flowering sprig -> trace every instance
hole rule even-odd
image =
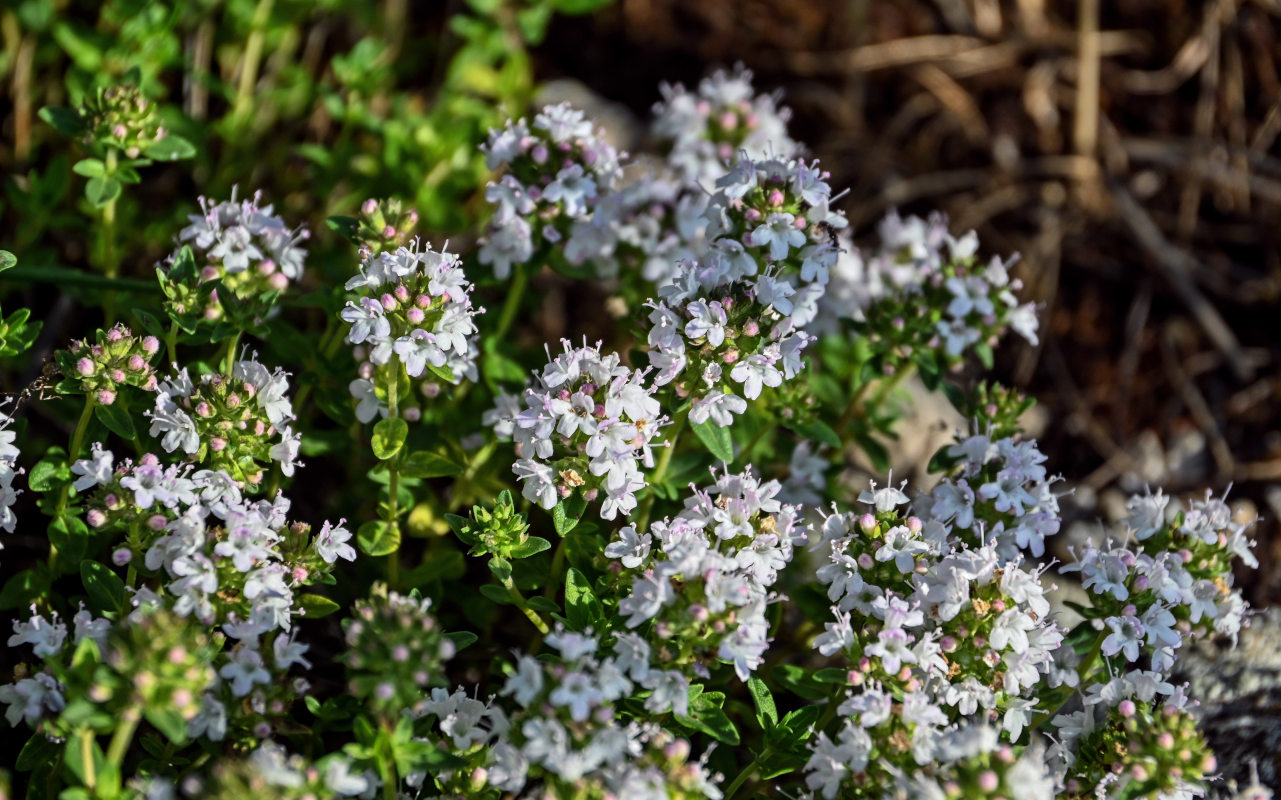
[[[678,399],[691,398],[690,421],[726,427],[747,410],[749,400],[756,400],[766,388],[775,388],[797,377],[804,368],[802,353],[812,338],[796,328],[789,301],[790,285],[767,273],[754,280],[727,280],[724,274],[688,262],[677,276],[676,283],[663,290],[664,299],[652,305],[648,337],[650,361],[655,370],[654,383],[659,386],[671,385]],[[775,406],[784,398],[775,397]]]
[[[64,379],[58,385],[59,391],[90,395],[96,403],[105,406],[113,404],[124,387],[131,386],[147,391],[156,391],[158,378],[149,360],[160,350],[160,342],[153,336],[136,337],[127,326],[118,324],[107,330],[98,330],[94,343],[84,340],[74,342],[65,350],[58,351],[56,357]]]
[[[601,518],[611,520],[636,508],[636,493],[647,485],[641,467],[653,467],[652,446],[664,419],[647,372],[624,366],[616,353],[603,354],[597,346],[572,347],[569,341],[563,341],[564,352],[552,359],[534,378],[521,397],[522,408],[500,407],[492,418],[496,429],[510,430],[519,457],[512,469],[522,483],[522,495],[549,510],[561,499],[577,494],[589,502],[601,499]]]
[[[659,86],[664,99],[654,105],[652,131],[667,150],[667,162],[685,181],[711,183],[723,175],[727,165],[738,152],[746,152],[751,159],[775,156],[786,158],[795,155],[800,146],[787,136],[787,124],[791,115],[790,109],[779,105],[781,93],[756,94],[752,85],[753,73],[740,64],[732,71],[718,70],[701,81],[694,92],[689,91],[681,84]]]
[[[352,695],[364,701],[377,712],[394,717],[400,709],[412,708],[429,687],[444,684],[443,663],[452,657],[456,649],[452,640],[446,637],[430,611],[431,599],[418,596],[416,591],[407,596],[390,590],[383,584],[375,584],[368,600],[360,601],[354,607],[352,617],[343,622],[345,640],[348,650],[343,659],[347,668],[349,689]]]
[[[17,521],[13,508],[22,490],[13,486],[13,479],[25,471],[16,465],[20,452],[15,443],[15,433],[11,428],[13,420],[4,409],[0,407],[0,529],[10,533],[14,531]],[[0,544],[0,550],[4,545]]]
[[[644,652],[621,638],[608,655],[596,636],[559,630],[545,638],[557,656],[543,660],[520,654],[500,694],[512,700],[507,712],[492,698],[488,704],[468,697],[466,692],[435,689],[421,713],[436,720],[440,735],[449,750],[477,767],[443,774],[442,789],[487,797],[532,791],[549,798],[606,797],[720,798],[717,779],[702,762],[689,759],[690,746],[658,725],[628,718],[621,703],[643,685],[653,690],[644,706],[650,712],[688,712],[689,687],[679,674],[651,669]]]
[[[176,325],[190,332],[202,325],[212,325],[216,338],[224,338],[239,330],[259,330],[281,294],[302,276],[307,252],[300,246],[310,235],[306,227],[289,228],[270,204],[262,205],[261,191],[247,199],[237,200],[234,188],[230,200],[217,202],[205,197],[199,198],[201,213],[188,216],[190,224],[179,233],[178,242],[191,244],[175,251],[155,271],[166,296],[165,309]]]
[[[466,279],[460,259],[446,250],[421,249],[416,239],[409,246],[371,254],[361,264],[358,274],[346,282],[347,289],[358,293],[358,299],[349,300],[339,316],[350,325],[345,341],[362,346],[369,359],[369,368],[361,370],[368,382],[374,371],[398,361],[412,379],[430,373],[440,379],[454,384],[478,378],[475,362],[477,356],[475,315],[484,311],[471,305],[472,284]],[[352,387],[353,397],[364,398],[369,390],[364,385]],[[362,405],[357,412],[362,421],[369,421],[373,415]]]
[[[749,471],[742,474],[720,473],[710,487],[693,488],[683,511],[674,518],[652,524],[647,532],[626,525],[603,552],[618,561],[620,586],[619,615],[628,628],[644,631],[657,664],[676,668],[689,677],[708,677],[717,660],[731,664],[740,680],[746,681],[761,663],[770,643],[767,604],[785,599],[770,591],[780,572],[792,559],[794,543],[803,540],[798,507],[781,504],[776,497],[781,487],[777,481],[762,481]]]
[[[489,170],[502,170],[501,176],[487,185],[486,198],[495,209],[478,253],[479,263],[491,265],[497,278],[506,279],[514,266],[526,263],[544,246],[555,244],[572,235],[585,236],[585,231],[575,232],[575,223],[590,219],[600,197],[617,186],[625,153],[619,153],[578,109],[563,104],[545,107],[528,123],[524,118],[509,121],[503,129],[491,131],[487,144],[482,147]]]
[[[284,476],[292,476],[297,465],[301,436],[291,427],[295,417],[288,395],[288,376],[281,368],[271,370],[251,358],[235,361],[230,375],[208,373],[193,382],[186,367],[158,387],[154,408],[148,415],[151,421],[150,436],[159,437],[166,452],[182,452],[192,461],[229,474],[248,492],[261,488],[265,469],[275,461]]]

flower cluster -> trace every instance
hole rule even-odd
[[[709,488],[693,489],[683,511],[674,518],[653,524],[643,534],[626,525],[603,552],[621,564],[620,579],[630,582],[629,593],[619,601],[619,611],[629,629],[645,625],[655,649],[656,663],[672,665],[687,674],[708,677],[716,659],[732,664],[740,680],[746,681],[761,663],[770,643],[766,604],[783,599],[770,591],[780,572],[792,559],[794,544],[804,540],[798,507],[783,505],[776,497],[782,486],[776,481],[762,481],[749,471],[743,474],[720,474]]]
[[[950,473],[929,494],[918,497],[914,506],[922,515],[945,524],[952,536],[975,546],[986,540],[994,541],[1002,562],[1011,560],[1026,552],[1039,559],[1045,553],[1045,537],[1057,534],[1061,526],[1058,500],[1051,487],[1059,479],[1048,476],[1044,464],[1046,457],[1041,453],[1035,440],[1011,436],[995,439],[987,433],[977,433],[947,447],[946,454],[957,462]]]
[[[649,355],[658,387],[671,384],[678,397],[691,397],[690,419],[697,424],[709,421],[724,428],[747,409],[747,401],[759,398],[765,388],[775,388],[796,377],[804,368],[802,353],[812,337],[795,327],[790,284],[768,273],[753,279],[729,279],[725,272],[690,262],[679,272],[676,283],[664,289],[664,300],[654,303],[649,318]]]
[[[354,615],[343,624],[348,651],[345,657],[350,693],[377,710],[394,714],[395,710],[413,707],[428,687],[442,682],[444,662],[453,656],[455,649],[453,642],[447,638],[430,612],[431,599],[418,597],[416,591],[408,596],[391,591],[383,584],[375,584],[368,600],[358,602],[354,608]]]
[[[487,187],[486,198],[494,208],[493,218],[478,252],[479,263],[491,265],[500,280],[509,276],[512,266],[528,262],[540,248],[560,242],[568,237],[593,237],[590,224],[582,228],[577,223],[590,221],[600,197],[616,187],[622,172],[620,162],[626,155],[617,151],[581,112],[565,104],[544,107],[529,124],[523,119],[508,121],[504,129],[491,131],[484,149],[488,168],[504,173]],[[588,252],[592,247],[581,242],[574,247]]]
[[[150,436],[159,437],[166,452],[181,451],[193,461],[232,475],[240,486],[251,491],[261,486],[265,469],[276,461],[285,476],[291,476],[296,468],[301,436],[292,429],[294,414],[288,395],[288,375],[278,367],[273,372],[253,358],[234,362],[231,375],[206,374],[193,382],[185,368],[163,382],[158,389],[154,409],[148,414],[151,420]]]
[[[945,367],[956,364],[966,352],[974,351],[989,362],[992,348],[1008,328],[1036,345],[1038,321],[1034,304],[1019,304],[1014,294],[1022,285],[1008,273],[1013,261],[994,257],[984,265],[976,259],[980,241],[972,231],[958,238],[948,233],[946,216],[934,214],[928,220],[891,213],[879,224],[880,246],[874,253],[863,254],[855,250],[834,262],[828,300],[821,303],[821,329],[836,330],[846,320],[878,350],[881,369],[888,374],[927,354]]]
[[[661,409],[645,371],[634,370],[622,364],[617,354],[602,354],[598,346],[573,347],[565,340],[563,353],[551,359],[522,394],[520,407],[513,399],[502,400],[490,419],[498,435],[510,435],[516,442],[519,458],[513,466],[525,497],[549,510],[561,499],[579,492],[586,501],[602,500],[601,517],[608,520],[630,513],[636,506],[636,492],[647,485],[640,466],[653,467],[652,443],[662,422]]]
[[[338,559],[354,560],[350,531],[327,523],[313,538],[309,525],[288,522],[289,501],[284,496],[253,502],[243,497],[238,483],[225,473],[212,470],[191,471],[189,466],[162,467],[153,455],[115,465],[113,453],[96,444],[92,456],[73,465],[77,491],[89,492],[87,520],[99,530],[125,534],[125,542],[113,551],[112,560],[157,583],[156,588],[137,587],[132,601],[141,613],[154,606],[220,629],[235,645],[212,660],[220,679],[200,698],[201,708],[188,724],[190,734],[220,740],[226,733],[230,711],[248,729],[269,730],[288,710],[295,694],[305,689],[305,681],[285,682],[284,674],[295,664],[307,665],[305,645],[296,641],[291,630],[293,617],[303,614],[295,589],[324,579]]]
[[[84,340],[72,343],[69,348],[58,352],[56,357],[64,379],[59,385],[60,390],[92,395],[98,404],[112,405],[123,387],[132,386],[153,392],[157,387],[157,377],[149,359],[160,350],[160,342],[153,336],[138,337],[126,326],[118,324],[106,331],[98,330],[94,344]]]
[[[899,487],[872,488],[859,497],[871,510],[828,515],[814,544],[829,559],[816,573],[832,603],[832,619],[814,642],[822,656],[843,655],[851,666],[845,681],[852,688],[837,712],[842,719],[837,746],[820,736],[815,751],[807,781],[830,798],[844,781],[890,783],[895,769],[913,770],[941,759],[955,725],[1000,720],[996,730],[1016,744],[1031,723],[1038,683],[1064,680],[1055,661],[1064,633],[1048,616],[1050,606],[1038,573],[1022,569],[1018,560],[1001,560],[993,539],[976,548],[967,547],[938,519],[906,516],[898,509],[909,501]],[[849,758],[838,764],[829,757],[834,747]]]
[[[237,200],[234,188],[230,201],[215,202],[205,197],[199,198],[201,213],[188,216],[190,224],[180,231],[179,243],[190,243],[194,250],[194,259],[181,250],[172,254],[157,270],[166,296],[166,310],[190,329],[202,322],[225,321],[247,327],[259,325],[272,308],[278,295],[302,277],[306,253],[300,245],[309,238],[309,231],[303,225],[291,230],[269,205],[261,205],[261,192],[249,199]]]
[[[501,693],[515,704],[509,715],[496,705],[470,698],[463,690],[434,689],[422,713],[436,718],[439,731],[454,753],[471,756],[483,768],[446,777],[444,789],[487,797],[503,793],[564,799],[583,797],[720,798],[717,780],[701,762],[689,760],[689,745],[656,725],[627,719],[620,704],[641,686],[653,689],[644,706],[651,713],[688,711],[689,686],[679,673],[657,671],[650,667],[643,641],[624,635],[613,647],[613,655],[605,655],[595,635],[557,630],[545,639],[559,654],[553,660],[520,655]]]
[[[792,157],[800,147],[787,136],[787,123],[791,116],[790,109],[779,105],[781,94],[756,94],[752,85],[752,72],[739,65],[732,71],[718,70],[700,82],[695,92],[690,92],[681,84],[659,86],[663,99],[654,106],[653,134],[667,147],[667,163],[685,180],[691,183],[710,183],[723,175],[727,164],[738,152],[746,152],[750,158]]]
[[[0,530],[13,533],[17,520],[12,508],[22,490],[13,488],[13,479],[18,475],[22,474],[23,470],[17,466],[17,459],[20,453],[15,444],[15,434],[10,427],[14,419],[0,408]]]
[[[1258,565],[1245,532],[1250,525],[1235,522],[1226,503],[1207,494],[1205,500],[1196,500],[1169,522],[1164,518],[1169,498],[1159,493],[1130,498],[1128,523],[1134,536],[1131,545],[1106,540],[1102,547],[1089,546],[1074,563],[1061,567],[1064,573],[1078,572],[1109,635],[1102,640],[1101,651],[1106,657],[1121,653],[1127,662],[1139,661],[1141,653],[1150,657],[1154,668],[1164,673],[1174,664],[1175,652],[1186,636],[1203,636],[1214,633],[1235,639],[1245,620],[1248,604],[1233,586],[1232,560],[1237,559],[1254,568]]]
[[[378,413],[379,404],[365,400],[373,395],[375,371],[397,359],[410,377],[418,378],[428,372],[452,383],[477,379],[476,359],[477,355],[475,315],[484,311],[471,305],[472,284],[467,281],[459,257],[448,252],[421,248],[416,240],[407,247],[370,254],[345,288],[361,293],[357,300],[349,300],[340,315],[350,326],[345,341],[362,347],[369,360],[361,369],[362,377],[351,384],[352,395],[363,402],[356,412],[361,421],[369,421]]]
[[[236,800],[249,797],[270,797],[279,800],[312,800],[319,797],[371,797],[381,783],[375,773],[353,771],[352,759],[344,754],[332,754],[311,762],[299,755],[289,753],[282,745],[270,740],[262,741],[246,758],[220,760],[206,776],[191,776],[181,784],[185,795],[217,800]],[[144,799],[174,797],[173,785],[155,778],[137,788]]]
[[[155,105],[144,96],[138,87],[129,85],[114,85],[98,88],[96,92],[87,96],[79,112],[85,133],[85,140],[120,149],[129,159],[137,158],[150,146],[166,137],[167,133],[157,117]]]

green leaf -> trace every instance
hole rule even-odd
[[[360,226],[360,222],[357,218],[341,215],[328,217],[326,221],[328,227],[353,244],[359,245],[360,241],[358,237],[358,233]]]
[[[837,449],[842,448],[843,444],[838,433],[827,424],[819,420],[806,423],[794,423],[784,422],[784,425],[804,438],[825,444]]]
[[[95,406],[94,413],[98,420],[104,424],[109,430],[127,441],[135,441],[138,436],[131,417],[127,411],[123,408],[121,403],[113,403],[109,405],[99,404]]]
[[[480,586],[479,590],[482,595],[493,603],[504,605],[512,604],[512,599],[508,592],[504,587],[491,583],[487,583]]]
[[[51,521],[47,529],[47,534],[51,545],[59,550],[58,566],[64,573],[77,571],[85,552],[89,534],[86,524],[79,518],[68,513]]]
[[[676,716],[676,721],[685,727],[703,732],[723,743],[735,746],[740,743],[740,736],[735,726],[722,709],[710,706],[693,712],[693,716],[687,717]]]
[[[512,559],[520,559],[527,558],[550,549],[552,544],[547,540],[543,538],[534,536],[530,536],[526,540],[511,547],[507,552],[507,556]]]
[[[45,595],[50,589],[50,580],[46,573],[36,568],[31,568],[20,571],[9,577],[0,591],[0,609],[9,609],[27,606],[34,600]]]
[[[144,715],[148,722],[175,744],[184,744],[187,739],[187,723],[176,709],[156,704],[148,704],[144,711]]]
[[[144,148],[144,153],[147,157],[160,161],[173,161],[193,158],[198,152],[192,143],[182,137],[172,134],[167,134],[164,138],[149,144]]]
[[[929,460],[927,467],[927,471],[931,473],[940,473],[947,472],[962,459],[958,456],[949,455],[947,450],[954,445],[949,444],[945,444],[938,449]]]
[[[974,352],[985,369],[989,370],[993,369],[994,363],[994,354],[991,346],[984,342],[978,342],[974,347]]]
[[[361,550],[370,556],[382,556],[397,552],[399,548],[401,539],[399,527],[382,520],[376,520],[365,523],[358,529],[357,538]]]
[[[880,472],[886,472],[890,467],[890,455],[886,447],[876,440],[869,434],[863,431],[855,431],[853,437],[860,448],[868,457],[875,469]]]
[[[96,208],[103,208],[118,199],[122,192],[122,185],[120,181],[110,177],[95,177],[88,180],[85,187],[85,195],[90,204]]]
[[[16,256],[11,252],[4,250],[0,250],[0,273],[15,266],[18,262]]]
[[[535,595],[528,598],[526,602],[529,607],[536,610],[554,614],[561,614],[561,609],[557,604],[547,598],[540,595]]]
[[[444,633],[444,637],[450,640],[454,645],[456,652],[464,649],[479,640],[479,635],[468,631],[459,631],[457,632]]]
[[[70,473],[68,465],[57,456],[46,456],[46,458],[33,466],[28,477],[28,485],[34,491],[45,493],[61,487],[70,480]]]
[[[771,671],[771,675],[775,681],[790,692],[808,700],[819,700],[829,697],[830,690],[814,678],[811,671],[795,665],[776,665]]]
[[[463,473],[462,467],[446,458],[431,452],[420,451],[413,453],[406,458],[400,470],[403,476],[414,478],[432,478],[452,476]]]
[[[374,426],[372,444],[374,454],[381,460],[387,460],[393,458],[403,447],[408,434],[408,425],[405,420],[397,417],[391,417],[381,420]]]
[[[710,420],[700,423],[690,423],[694,432],[716,459],[728,464],[734,461],[733,444],[729,428],[719,426]]]
[[[51,740],[43,733],[35,733],[26,743],[18,754],[15,766],[18,771],[25,772],[30,771],[43,761],[56,759],[58,753],[63,746]]]
[[[452,371],[448,366],[436,366],[427,362],[427,369],[444,382],[451,384],[455,383],[456,377]]]
[[[757,713],[756,714],[757,720],[763,730],[778,724],[778,715],[776,705],[769,689],[759,677],[754,676],[748,680],[748,689],[752,696]]]
[[[577,525],[586,507],[586,502],[579,493],[574,493],[558,502],[552,510],[552,515],[555,529],[559,535],[563,537],[569,534]]]
[[[338,603],[322,595],[310,593],[301,594],[300,602],[304,617],[311,619],[321,618],[329,615],[337,611],[341,608]]]
[[[73,165],[72,170],[76,173],[83,176],[91,178],[105,176],[106,172],[104,163],[100,160],[95,158],[85,158]]]
[[[565,598],[567,618],[571,627],[576,630],[582,631],[603,619],[603,609],[587,578],[576,569],[571,568],[567,571],[565,587]]]
[[[121,611],[124,607],[125,588],[122,579],[108,566],[92,559],[86,559],[80,563],[81,577],[89,597],[91,609],[98,614]]]
[[[75,138],[80,136],[85,130],[84,120],[76,110],[64,107],[44,107],[39,112],[39,117],[64,136]]]

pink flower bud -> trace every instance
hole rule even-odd
[[[727,111],[722,113],[719,119],[720,126],[723,130],[730,131],[734,130],[738,124],[738,117],[733,111]]]
[[[877,526],[877,522],[874,516],[870,513],[866,513],[859,518],[859,527],[866,533],[870,533],[875,530]]]
[[[423,310],[417,307],[412,307],[407,313],[407,318],[410,323],[416,325],[421,324],[425,317]]]
[[[978,782],[979,788],[986,792],[993,792],[999,787],[1000,783],[999,778],[995,772],[991,770],[986,770],[979,775]]]
[[[382,234],[385,239],[393,239],[396,235],[396,229],[392,226],[389,225],[383,228]]]
[[[744,323],[743,332],[745,336],[753,337],[758,335],[760,331],[760,325],[754,320],[749,319],[748,321]]]
[[[775,188],[770,191],[767,198],[768,203],[772,206],[781,206],[785,200],[785,196],[779,189]]]
[[[141,371],[145,369],[148,363],[139,355],[135,354],[129,358],[128,363],[129,368],[134,371]]]
[[[383,308],[388,311],[393,311],[397,309],[398,305],[396,299],[389,293],[384,293],[380,298],[380,302]]]
[[[160,341],[154,336],[148,336],[142,339],[141,344],[143,351],[149,355],[154,355],[160,349]]]
[[[221,437],[215,437],[211,439],[209,444],[211,449],[215,452],[219,452],[224,451],[228,444],[227,440]]]
[[[126,373],[120,369],[114,369],[111,373],[112,380],[117,383],[122,383],[126,381],[127,377]]]
[[[97,528],[103,526],[107,521],[107,517],[105,513],[98,509],[90,509],[86,515],[86,520],[91,527]]]
[[[1136,706],[1132,700],[1126,699],[1121,702],[1118,706],[1118,710],[1122,717],[1127,719],[1133,717],[1136,712]]]
[[[275,291],[283,291],[289,286],[289,278],[283,273],[279,272],[272,275],[267,282],[269,287]]]
[[[167,522],[167,520],[165,516],[161,514],[153,514],[148,518],[147,523],[150,530],[155,531],[163,530]]]
[[[92,360],[83,357],[77,361],[76,366],[77,372],[82,376],[89,377],[95,372],[95,366]]]
[[[366,215],[372,215],[377,209],[377,203],[373,198],[365,200],[362,206],[362,212]]]
[[[105,406],[113,404],[116,398],[116,393],[109,389],[102,389],[97,394],[97,400],[100,404]]]
[[[132,551],[127,548],[117,548],[112,555],[112,562],[117,566],[123,566],[128,564],[132,559]],[[96,512],[101,515],[101,511]]]

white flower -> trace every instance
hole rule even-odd
[[[375,384],[371,380],[361,379],[354,379],[349,385],[349,391],[352,397],[358,401],[355,412],[358,420],[362,423],[367,423],[371,421],[377,416],[385,416],[390,412],[385,403],[377,396]]]
[[[445,351],[438,345],[436,336],[432,332],[419,328],[396,340],[393,346],[394,352],[401,357],[407,372],[412,377],[421,376],[426,369],[427,363],[440,368],[446,364]]]
[[[194,422],[186,412],[174,406],[168,396],[161,393],[157,398],[155,410],[149,414],[152,421],[149,434],[154,437],[162,435],[161,444],[168,453],[179,449],[188,454],[195,454],[200,448],[200,437]]]
[[[263,666],[263,659],[257,651],[248,647],[240,646],[233,650],[228,662],[221,667],[219,674],[222,678],[231,681],[233,694],[237,697],[243,697],[249,694],[254,685],[271,683],[271,675]]]
[[[710,420],[715,424],[721,427],[729,427],[732,423],[735,415],[744,413],[748,406],[744,399],[733,394],[717,391],[694,400],[688,417],[694,424],[701,424]]]
[[[756,399],[761,393],[763,386],[776,387],[780,385],[783,379],[783,375],[774,365],[774,360],[763,354],[754,354],[738,362],[731,371],[731,378],[744,385],[744,393],[747,399]]]
[[[346,338],[349,343],[358,344],[370,339],[380,339],[388,336],[390,332],[390,324],[381,305],[374,299],[367,297],[361,297],[359,303],[348,302],[340,314],[341,319],[353,325]]]
[[[751,245],[757,247],[769,246],[769,259],[776,261],[787,258],[791,248],[801,248],[806,242],[806,235],[795,226],[795,216],[786,212],[771,213],[764,222],[751,232]]]
[[[108,483],[112,477],[114,456],[110,450],[104,449],[101,443],[95,442],[92,447],[90,457],[76,461],[71,468],[72,473],[79,476],[73,484],[73,488],[79,493],[91,487]]]
[[[597,186],[595,180],[587,176],[582,166],[575,163],[560,170],[553,181],[544,189],[543,198],[550,202],[562,202],[568,216],[575,217],[585,214],[587,210],[587,201],[597,197]]]
[[[652,690],[652,694],[645,700],[645,709],[653,713],[662,713],[669,710],[677,716],[685,717],[689,715],[689,700],[690,682],[681,672],[673,670],[650,670],[644,683],[645,687]]]
[[[719,347],[725,340],[725,326],[727,322],[727,316],[723,307],[719,301],[706,302],[702,300],[690,302],[685,309],[691,314],[692,318],[685,326],[685,334],[692,339],[706,337],[708,343],[714,347]]]
[[[1104,640],[1101,651],[1105,656],[1112,656],[1119,652],[1123,652],[1126,657],[1127,661],[1135,661],[1139,659],[1140,648],[1144,641],[1146,632],[1142,622],[1136,617],[1127,615],[1120,617],[1115,616],[1107,618],[1105,622],[1112,631]]]
[[[354,561],[357,555],[355,550],[348,542],[352,537],[352,533],[342,526],[345,520],[340,520],[337,526],[332,526],[328,521],[324,522],[321,531],[316,537],[314,545],[317,553],[326,564],[333,564],[340,558],[350,561]]]
[[[652,539],[650,533],[638,534],[635,528],[629,525],[619,529],[619,539],[606,546],[604,553],[607,557],[619,559],[625,568],[636,568],[648,558]]]

